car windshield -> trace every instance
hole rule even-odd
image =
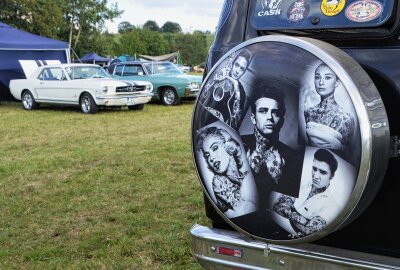
[[[72,80],[82,79],[95,78],[109,78],[110,76],[99,66],[71,66],[64,68],[71,79]]]
[[[183,72],[177,68],[174,64],[169,62],[160,63],[156,63],[148,62],[150,63],[145,63],[144,66],[148,73],[149,74],[182,74]]]

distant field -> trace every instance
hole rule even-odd
[[[59,108],[47,107],[34,111],[24,111],[19,103],[0,103],[0,202],[1,206],[0,233],[0,269],[201,269],[192,257],[189,232],[191,225],[197,223],[208,225],[203,209],[202,192],[193,166],[190,143],[190,125],[193,102],[167,107],[157,104],[147,104],[143,111],[115,110],[104,110],[94,115],[83,115],[75,108]]]

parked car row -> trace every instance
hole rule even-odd
[[[9,85],[11,93],[17,100],[21,100],[24,109],[29,110],[35,109],[41,104],[78,105],[83,113],[96,113],[102,107],[126,106],[130,109],[135,110],[143,109],[144,104],[152,100],[160,100],[163,104],[168,106],[177,104],[182,99],[196,99],[201,86],[201,76],[193,76],[185,74],[173,64],[169,62],[147,62],[135,61],[117,63],[109,67],[108,73],[98,65],[88,64],[61,64],[41,66],[25,79],[19,79],[11,80]]]

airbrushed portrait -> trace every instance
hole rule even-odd
[[[328,65],[320,61],[309,66],[308,71],[305,75],[301,86],[299,122],[300,129],[299,133],[300,137],[300,143],[305,145],[330,149],[342,155],[354,164],[357,164],[360,156],[360,133],[355,109],[350,97],[338,76]]]
[[[274,86],[266,85],[260,85],[254,93],[250,107],[242,126],[240,130],[241,138],[246,152],[246,156],[259,193],[259,209],[266,209],[270,207],[269,203],[270,195],[273,191],[295,197],[299,194],[302,166],[304,154],[304,148],[297,145],[298,139],[297,133],[298,127],[297,121],[298,103],[298,93],[284,84],[275,83]]]
[[[357,174],[355,168],[342,158],[331,151],[323,148],[307,147],[303,166],[300,192],[297,198],[286,195],[287,194],[275,193],[271,198],[271,203],[274,214],[274,220],[283,228],[290,233],[293,238],[303,237],[318,232],[334,220],[343,210],[348,202],[356,181]]]
[[[257,194],[256,187],[246,160],[245,152],[240,143],[240,138],[235,131],[224,124],[218,121],[197,131],[195,135],[195,150],[196,162],[204,186],[211,199],[219,209],[226,217],[231,218],[243,215],[257,210]]]
[[[248,50],[242,49],[231,54],[225,61],[218,65],[217,69],[211,74],[199,98],[199,101],[204,109],[219,120],[225,123],[234,129],[238,129],[243,119],[246,109],[248,94],[251,88],[252,78],[252,72],[248,70],[252,60],[252,55]]]

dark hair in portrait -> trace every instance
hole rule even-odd
[[[248,62],[249,63],[251,59],[251,55],[249,51],[246,49],[244,49],[240,51],[239,52],[235,57],[235,60],[240,57],[244,57]]]
[[[315,152],[314,157],[315,159],[319,161],[327,163],[329,165],[331,172],[331,177],[333,177],[338,167],[338,163],[336,159],[333,154],[329,151],[325,149],[319,149]]]
[[[251,111],[254,115],[256,112],[256,102],[258,99],[265,98],[269,98],[275,100],[279,105],[280,115],[284,115],[286,111],[285,102],[285,94],[281,91],[273,87],[268,87],[254,95],[254,101],[251,105]]]

